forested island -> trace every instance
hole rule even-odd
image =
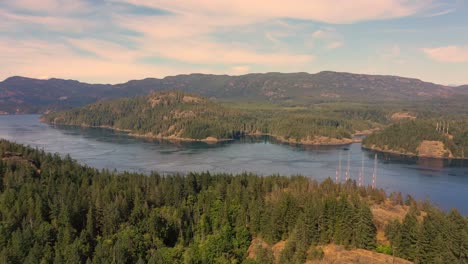
[[[422,120],[415,120],[399,122],[391,125],[385,129],[374,133],[366,137],[362,142],[364,147],[380,151],[413,156],[440,158],[468,158],[468,121],[465,119],[424,119]]]
[[[374,127],[374,123],[358,116],[351,120],[345,115],[353,115],[353,113],[328,114],[318,113],[313,114],[309,111],[299,110],[295,111],[278,109],[266,110],[251,109],[247,110],[225,106],[203,97],[182,92],[170,91],[153,93],[147,96],[131,98],[126,98],[100,102],[66,111],[53,112],[43,116],[43,121],[50,123],[59,124],[109,128],[128,132],[134,136],[141,137],[196,141],[212,141],[233,140],[245,135],[269,135],[282,142],[302,144],[332,145],[347,144],[352,142],[352,134],[358,129],[368,129]]]
[[[179,91],[163,91],[140,97],[122,98],[99,102],[69,110],[48,113],[42,117],[42,121],[53,124],[57,124],[106,128],[124,131],[132,136],[173,140],[214,142],[238,139],[246,135],[268,135],[281,142],[293,144],[320,145],[340,145],[352,143],[354,134],[367,134],[363,141],[363,147],[379,151],[414,156],[440,158],[468,158],[468,124],[463,115],[454,114],[453,111],[437,115],[427,110],[417,108],[412,111],[400,111],[396,105],[385,108],[380,108],[357,104],[320,104],[307,107],[299,106],[264,105],[260,104],[253,105],[240,103],[230,104]]]
[[[371,263],[388,263],[396,256],[395,263],[410,263],[399,258],[420,263],[465,263],[468,259],[468,220],[453,209],[446,214],[428,203],[419,203],[409,196],[404,200],[398,192],[387,197],[383,190],[356,186],[355,182],[336,184],[329,179],[320,183],[305,177],[259,176],[247,173],[238,175],[199,173],[165,176],[155,173],[148,175],[102,171],[80,165],[69,157],[62,157],[0,139],[0,263],[306,263],[342,263],[346,261],[358,261]]]

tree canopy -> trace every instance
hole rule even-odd
[[[286,240],[287,244],[280,256],[284,263],[303,262],[310,256],[321,255],[320,251],[313,250],[317,245],[335,243],[351,248],[376,249],[376,231],[369,205],[383,201],[385,195],[383,191],[358,186],[352,181],[338,185],[329,179],[321,183],[305,177],[261,176],[246,173],[237,175],[202,173],[189,173],[185,175],[162,175],[155,173],[149,175],[101,171],[81,165],[69,158],[0,140],[0,262],[5,263],[241,263],[246,260],[248,247],[256,236],[270,243]],[[408,259],[433,260],[445,259],[467,261],[467,220],[456,211],[446,214],[430,206],[422,223],[410,214],[403,223],[395,222],[388,229],[388,235],[397,250],[397,254]],[[271,253],[266,250],[254,262],[271,261]]]
[[[468,157],[468,121],[461,119],[448,120],[440,119],[425,119],[421,120],[417,120],[398,122],[381,131],[371,134],[363,140],[364,147],[378,148],[382,150],[393,151],[418,155],[421,154],[419,147],[423,141],[437,141],[442,142],[446,150],[441,156],[449,157],[450,153],[454,157]]]

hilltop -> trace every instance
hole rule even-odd
[[[239,101],[254,101],[302,103],[319,102],[340,102],[344,101],[363,102],[370,102],[415,101],[441,99],[455,99],[455,95],[466,94],[468,90],[467,86],[451,87],[422,81],[417,79],[394,76],[357,74],[326,71],[315,74],[303,73],[277,73],[249,74],[237,76],[202,74],[179,75],[162,78],[150,78],[112,85],[108,84],[89,84],[72,80],[52,79],[44,80],[21,77],[11,77],[0,83],[0,113],[42,113],[52,110],[68,109],[102,100],[124,97],[131,97],[145,95],[154,91],[177,90],[201,95],[210,98]]]
[[[456,92],[459,93],[464,94],[468,94],[468,85],[461,85],[463,86],[459,86],[455,88]]]

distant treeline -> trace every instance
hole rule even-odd
[[[132,173],[115,173],[105,170],[101,171],[80,165],[69,157],[62,158],[42,151],[0,140],[0,263],[272,263],[273,257],[270,250],[259,251],[255,259],[246,259],[247,251],[253,238],[261,238],[270,243],[286,240],[286,245],[280,256],[280,263],[303,263],[308,259],[320,258],[323,254],[317,246],[333,242],[351,248],[376,249],[376,230],[369,204],[383,203],[386,198],[384,191],[356,186],[354,182],[338,185],[329,179],[319,183],[306,177],[259,176],[252,174],[230,175],[226,174],[190,173],[186,175],[164,176],[154,173],[149,176]],[[455,210],[445,214],[427,204],[421,208],[408,198],[411,212],[402,223],[395,222],[388,226],[387,232],[396,255],[426,263],[443,263],[466,263],[468,246],[467,221]],[[424,219],[417,220],[420,209],[424,210]]]

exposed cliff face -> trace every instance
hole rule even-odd
[[[443,142],[439,141],[423,140],[417,148],[418,156],[423,157],[430,157],[441,158],[446,157],[450,158],[454,157],[450,150],[446,148]]]

